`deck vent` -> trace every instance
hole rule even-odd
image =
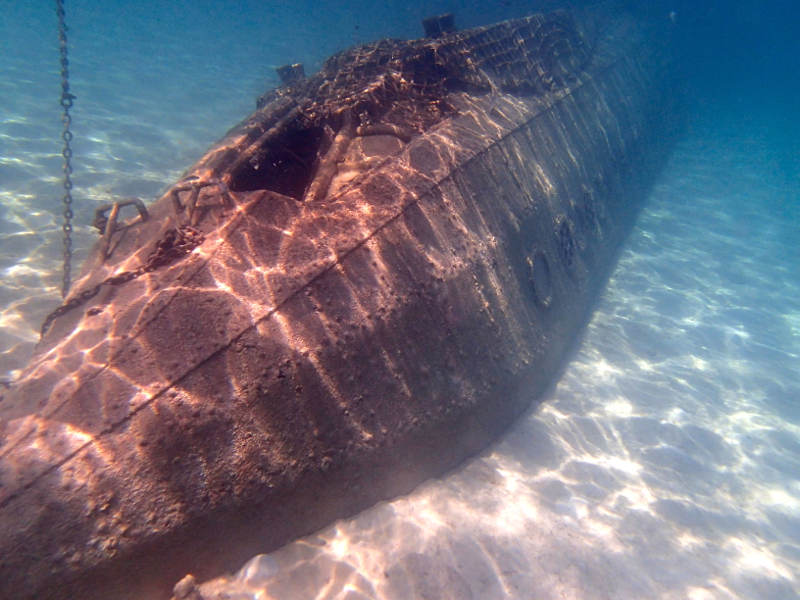
[[[282,84],[286,85],[296,81],[303,80],[305,77],[305,73],[303,63],[297,63],[291,64],[291,63],[280,66],[275,69],[280,78]]]
[[[424,19],[422,22],[425,32],[425,38],[440,38],[450,33],[456,32],[453,13],[449,13],[442,15],[436,16]]]

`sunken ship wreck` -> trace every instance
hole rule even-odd
[[[232,130],[154,204],[122,219],[123,203],[99,210],[97,224],[104,232],[65,303],[47,320],[36,356],[0,403],[0,598],[166,599],[185,574],[203,580],[378,502],[407,492],[484,448],[518,417],[553,376],[581,327],[670,145],[667,27],[623,13],[553,12],[456,33],[445,18],[429,22],[435,36],[415,41],[385,40],[335,54],[310,78],[288,67],[286,84],[262,97],[255,112]]]

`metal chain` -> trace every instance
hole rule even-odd
[[[84,304],[99,293],[102,287],[108,285],[116,286],[124,284],[145,274],[150,273],[169,265],[186,256],[203,243],[205,239],[204,235],[198,230],[189,226],[182,226],[170,230],[157,242],[154,250],[149,256],[146,263],[135,270],[121,272],[106,279],[92,288],[88,288],[54,311],[46,319],[40,331],[42,338],[50,328],[55,319]]]
[[[64,144],[62,155],[64,159],[64,180],[63,185],[65,192],[63,198],[64,209],[63,213],[64,221],[62,228],[64,234],[62,297],[66,297],[71,284],[72,230],[73,232],[71,221],[74,216],[71,207],[73,200],[71,192],[73,185],[71,179],[73,170],[71,164],[72,151],[70,146],[73,136],[70,129],[71,121],[70,109],[76,97],[70,93],[67,48],[67,29],[65,18],[64,0],[56,0],[56,10],[59,22],[59,46],[62,83],[62,90],[60,103],[63,109],[62,122],[64,126],[62,137]]]

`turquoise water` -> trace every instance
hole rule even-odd
[[[794,17],[773,7],[676,3],[676,16],[692,69],[684,77],[693,113],[688,130],[658,182],[571,363],[540,406],[520,421],[496,446],[449,476],[425,484],[410,496],[377,507],[252,562],[240,574],[204,585],[207,598],[476,598],[604,598],[779,599],[800,597],[800,188],[797,82],[789,76],[797,58],[784,41]],[[95,205],[130,195],[152,201],[230,127],[252,111],[255,98],[275,84],[274,66],[301,60],[309,73],[331,52],[378,37],[420,35],[420,18],[453,9],[462,28],[524,14],[541,6],[512,3],[325,4],[321,3],[140,3],[132,4],[67,3],[74,108],[77,265],[97,236],[89,225]],[[0,379],[12,379],[31,354],[42,320],[60,301],[60,148],[59,81],[54,8],[46,2],[3,3],[0,10]]]

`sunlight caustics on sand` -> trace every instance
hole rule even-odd
[[[453,474],[424,484],[409,496],[376,507],[268,555],[256,557],[237,574],[202,585],[208,599],[502,599],[786,599],[800,596],[800,273],[794,254],[800,230],[779,208],[798,199],[799,185],[783,175],[758,122],[734,129],[745,117],[735,110],[690,133],[676,151],[628,243],[572,362],[549,394],[496,445]],[[103,53],[113,33],[76,28],[76,141],[81,164],[74,180],[82,187],[77,219],[78,263],[96,237],[88,225],[94,205],[129,194],[152,199],[243,114],[249,112],[263,82],[244,78],[255,63],[264,73],[296,49],[282,37],[268,57],[255,45],[249,58],[238,49],[238,70],[205,54],[209,50],[160,34],[144,45],[125,43],[113,57]],[[59,177],[60,159],[55,52],[49,47],[32,53],[9,52],[0,64],[0,359],[0,380],[11,379],[31,355],[43,318],[59,304],[60,264]],[[122,50],[150,54],[155,46],[166,60],[150,64],[144,83]]]

